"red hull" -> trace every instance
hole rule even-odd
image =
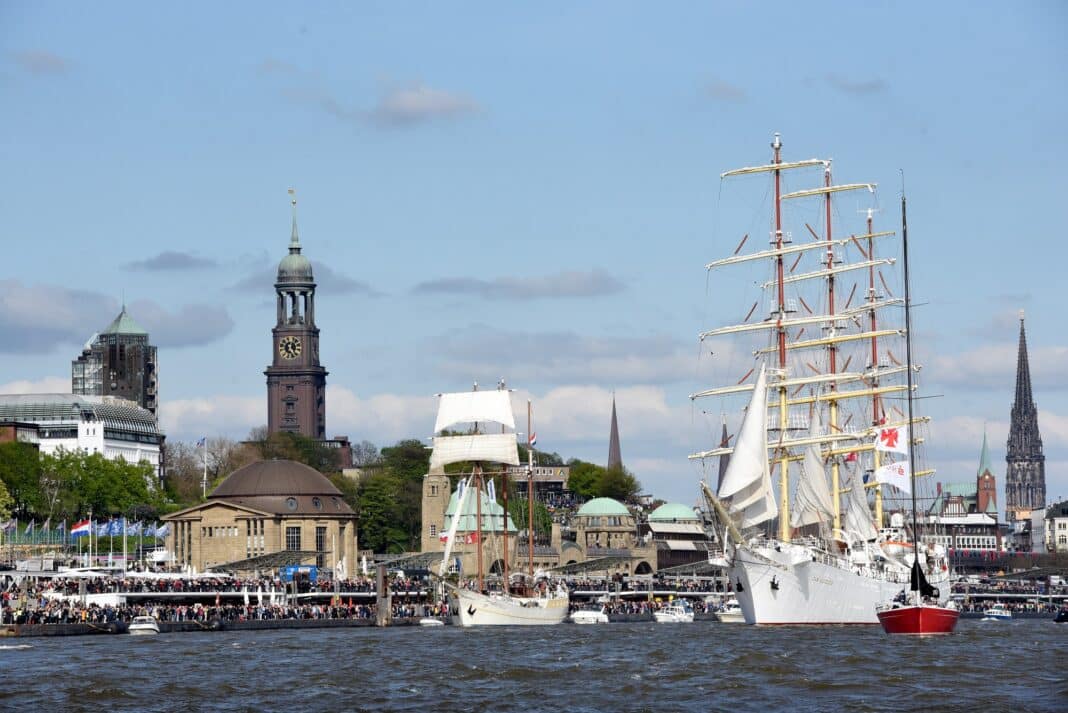
[[[959,611],[935,606],[918,606],[914,605],[881,611],[876,614],[886,634],[928,635],[952,633],[959,618]]]

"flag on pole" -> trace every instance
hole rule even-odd
[[[536,445],[537,437],[536,432],[532,431],[529,435],[528,440],[528,444],[531,448]]]
[[[170,533],[170,523],[165,523],[157,528],[156,527],[155,536],[158,538],[162,538]]]
[[[9,532],[17,528],[17,522],[15,519],[11,519],[3,523],[0,523],[0,532]]]
[[[878,482],[889,484],[907,493],[911,493],[911,484],[910,469],[908,463],[902,461],[888,464],[880,467],[875,473],[875,477]]]
[[[70,535],[73,537],[78,537],[90,535],[92,528],[91,520],[82,520],[73,524],[70,531]]]
[[[487,494],[491,502],[496,502],[495,482],[491,477],[487,484]]]
[[[201,437],[196,443],[196,447],[204,447],[206,444],[206,435],[205,437]]]
[[[35,519],[33,519],[26,527],[24,531],[24,535],[29,535],[33,533],[35,528]]]
[[[476,544],[479,540],[479,532],[471,532],[466,535],[465,540],[466,544]]]
[[[908,447],[910,440],[909,429],[906,425],[901,427],[892,427],[880,428],[877,432],[875,444],[875,450],[885,452],[892,452],[904,454],[908,454]]]

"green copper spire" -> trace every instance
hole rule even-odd
[[[977,475],[982,476],[986,471],[993,475],[993,473],[989,457],[986,431],[984,426],[984,434],[979,467]]]
[[[149,334],[128,315],[125,304],[123,304],[120,314],[103,330],[102,334],[146,335]]]
[[[292,225],[291,240],[289,248],[291,254],[299,254],[301,249],[299,238],[297,223],[295,190],[291,188],[288,191],[291,197],[292,213]]]

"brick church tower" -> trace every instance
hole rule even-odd
[[[1012,408],[1006,460],[1007,466],[1005,481],[1005,502],[1007,519],[1027,519],[1032,511],[1045,508],[1045,482],[1043,446],[1038,426],[1037,409],[1033,400],[1023,314],[1021,310],[1015,398]]]
[[[317,440],[325,440],[325,389],[327,370],[319,363],[319,330],[315,324],[315,285],[311,263],[302,255],[296,220],[296,200],[292,197],[293,221],[289,253],[279,263],[275,287],[277,299],[276,325],[272,330],[273,362],[266,370],[268,394],[268,433],[292,432]]]
[[[997,497],[996,478],[992,470],[990,462],[985,430],[980,459],[980,464],[977,473],[977,513],[990,513],[996,516],[997,510]]]

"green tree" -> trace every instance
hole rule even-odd
[[[0,479],[0,520],[6,521],[11,515],[12,510],[11,509],[14,503],[13,499],[11,498],[3,481]]]
[[[402,479],[391,473],[382,472],[369,477],[360,484],[358,501],[359,509],[359,541],[362,548],[367,548],[377,552],[396,553],[403,552],[410,545],[410,536],[403,526],[404,515],[401,499],[404,483]]]
[[[401,440],[393,446],[382,448],[380,456],[382,465],[384,470],[404,480],[420,482],[429,469],[430,450],[420,441],[416,439]]]
[[[16,441],[0,444],[0,479],[4,484],[13,503],[12,510],[16,516],[24,518],[36,515],[45,509],[45,500],[40,485],[40,459],[37,449],[29,444]]]
[[[624,468],[620,468],[604,469],[600,475],[597,485],[598,497],[606,497],[625,502],[630,501],[639,493],[641,487],[639,481]]]
[[[563,458],[557,452],[549,453],[535,449],[534,452],[534,461],[535,465],[546,466],[561,466],[565,465]],[[528,461],[528,447],[521,444],[517,446],[519,458],[521,464],[526,464]]]
[[[509,514],[513,522],[518,529],[523,530],[527,528],[527,520],[529,511],[528,502],[525,498],[508,499]],[[535,500],[534,505],[534,532],[539,533],[550,533],[552,528],[552,518],[544,504],[539,501]]]
[[[602,475],[605,469],[601,466],[576,459],[570,459],[567,464],[570,469],[568,481],[568,489],[580,499],[591,499],[599,496],[599,486]]]
[[[250,435],[260,437],[258,440],[250,441],[251,445],[263,460],[276,459],[292,460],[303,463],[323,473],[340,472],[339,449],[326,446],[320,441],[296,433],[282,432],[265,435],[255,428]]]

